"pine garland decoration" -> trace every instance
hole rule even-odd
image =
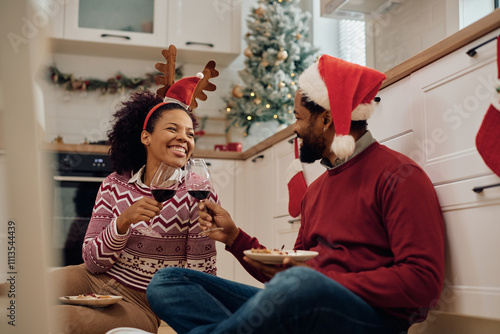
[[[160,73],[159,71],[147,73],[142,77],[128,77],[120,72],[117,73],[114,77],[104,80],[93,78],[74,78],[73,74],[62,73],[55,65],[49,67],[48,72],[48,80],[57,85],[69,91],[99,91],[103,94],[111,94],[120,93],[126,90],[134,90],[147,89],[154,85],[156,85],[153,78]],[[175,69],[175,76],[176,80],[182,78],[183,74],[183,68],[182,65]]]
[[[247,21],[248,31],[245,37],[247,47],[244,52],[245,58],[245,68],[238,73],[243,85],[233,85],[231,94],[223,99],[226,103],[226,108],[224,112],[229,120],[227,131],[232,127],[244,127],[247,135],[252,124],[273,120],[286,125],[293,123],[294,119],[293,114],[294,97],[297,90],[296,80],[305,69],[316,60],[318,50],[306,40],[309,28],[310,13],[303,13],[298,4],[300,0],[258,0],[258,8],[253,8]]]

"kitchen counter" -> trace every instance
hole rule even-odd
[[[430,47],[426,49],[391,69],[385,72],[387,79],[382,83],[381,89],[386,87],[400,80],[418,70],[483,36],[500,27],[500,8],[490,14]],[[195,150],[193,155],[200,158],[228,159],[235,160],[245,160],[283,140],[293,135],[293,124],[284,129],[243,152],[228,152],[208,150]],[[57,151],[66,151],[86,153],[107,153],[110,147],[105,145],[71,144],[46,144],[43,149]]]

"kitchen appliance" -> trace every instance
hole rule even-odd
[[[53,156],[52,164],[53,180],[53,215],[52,245],[56,261],[55,266],[82,264],[82,245],[85,234],[92,212],[98,190],[102,182],[112,171],[111,163],[108,155],[103,153],[55,152]]]

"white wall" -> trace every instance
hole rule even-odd
[[[373,58],[375,68],[381,71],[385,71],[395,66],[421,51],[435,44],[450,35],[459,30],[458,4],[457,0],[405,0],[400,6],[374,18],[372,31],[367,31],[368,36],[372,35],[374,44],[373,46],[374,50]]]

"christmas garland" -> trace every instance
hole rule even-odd
[[[53,83],[69,91],[99,91],[103,94],[113,94],[127,90],[135,90],[146,89],[154,85],[156,85],[154,81],[154,76],[163,74],[158,71],[147,73],[142,77],[128,77],[120,72],[117,73],[114,77],[104,80],[93,78],[76,78],[71,74],[63,73],[54,65],[49,67],[48,74],[48,79]],[[175,69],[175,79],[177,80],[183,77],[183,67],[182,65]]]

